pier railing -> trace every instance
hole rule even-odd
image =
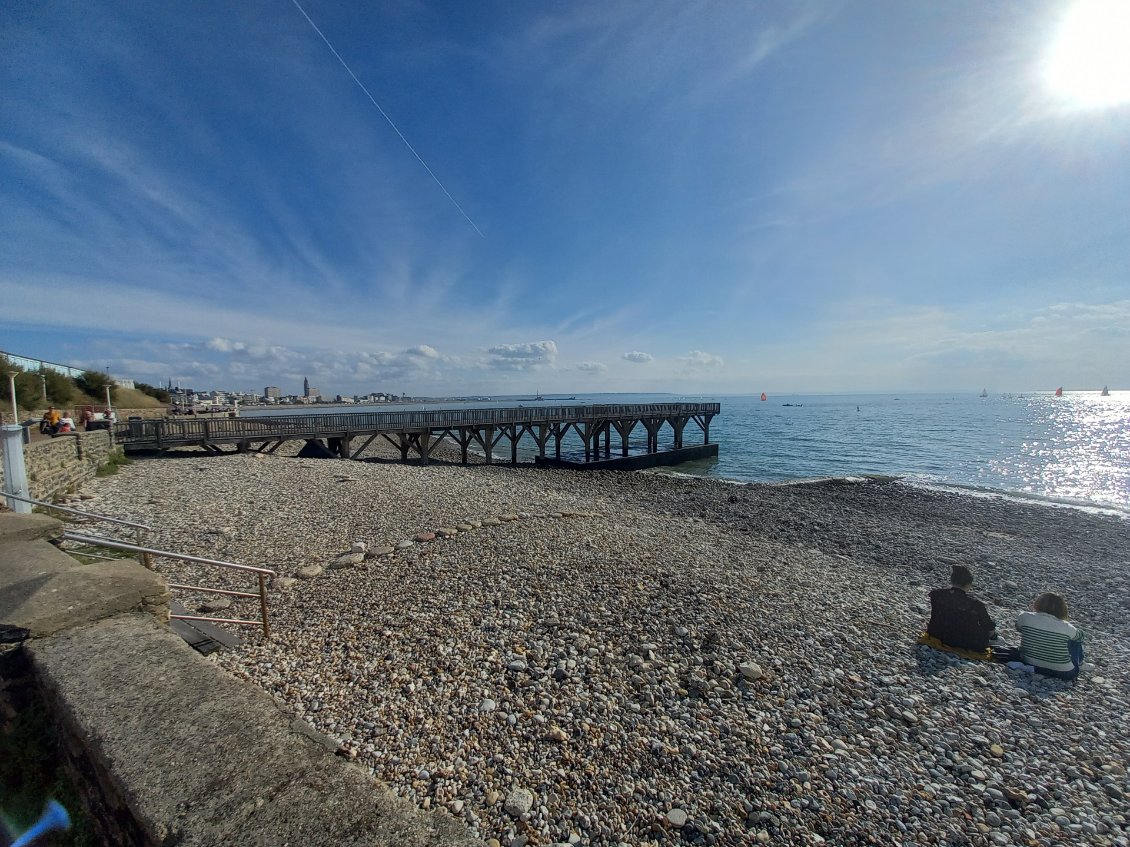
[[[718,403],[661,403],[651,404],[590,405],[452,409],[413,411],[286,415],[238,418],[194,418],[130,421],[116,425],[114,431],[115,442],[121,445],[151,445],[158,448],[211,441],[237,441],[241,439],[322,437],[342,433],[398,432],[453,427],[475,427],[562,422],[649,416],[717,415],[721,409]]]

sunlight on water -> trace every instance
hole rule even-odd
[[[1128,504],[1130,496],[1130,393],[1118,392],[1108,398],[1089,394],[1070,394],[1059,398],[1042,396],[1031,398],[1028,405],[1032,420],[1032,429],[1041,433],[1041,437],[1025,441],[1015,457],[1006,456],[993,462],[1000,475],[1015,474],[1024,492],[1049,497],[1101,504]]]

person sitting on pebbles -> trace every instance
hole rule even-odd
[[[1083,660],[1083,630],[1068,622],[1068,608],[1065,599],[1055,593],[1043,593],[1037,597],[1033,605],[1034,611],[1022,613],[1015,623],[1021,635],[1021,644],[1019,650],[1019,660],[1033,667],[1036,673],[1072,681],[1078,676]]]
[[[930,592],[931,614],[926,633],[919,637],[919,642],[935,648],[966,655],[970,658],[991,659],[990,642],[996,638],[995,625],[984,604],[971,595],[973,576],[969,568],[962,565],[953,565],[950,577],[951,587],[936,589]]]

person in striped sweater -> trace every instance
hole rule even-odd
[[[1033,607],[1035,611],[1022,613],[1015,623],[1021,635],[1020,660],[1034,667],[1037,673],[1073,681],[1078,676],[1083,657],[1082,643],[1084,636],[1083,630],[1068,622],[1068,610],[1066,602],[1061,596],[1051,593],[1045,593],[1037,597]]]

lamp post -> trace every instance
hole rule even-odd
[[[15,383],[15,378],[19,371],[8,371],[10,396],[12,411],[12,424],[18,424],[18,418],[17,399]]]
[[[46,406],[47,400],[47,393],[46,378],[45,374],[41,371],[39,375],[41,380],[42,390],[42,398]]]
[[[107,419],[113,422],[113,410],[111,400],[111,389],[110,385],[106,385],[105,387],[107,406]]]

